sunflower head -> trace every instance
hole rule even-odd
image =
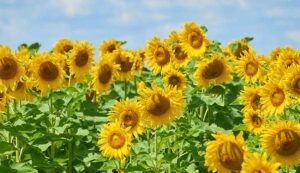
[[[184,90],[186,88],[187,80],[184,74],[176,70],[171,70],[171,71],[167,73],[167,74],[164,78],[164,80],[166,87],[174,87],[179,90]]]
[[[255,133],[253,134],[257,134],[261,133],[264,128],[264,120],[263,116],[260,115],[259,112],[250,110],[251,111],[249,111],[244,114],[244,118],[243,121],[246,125],[247,126],[249,131]]]
[[[158,126],[160,125],[167,124],[179,117],[184,106],[183,101],[184,103],[184,98],[181,93],[182,92],[179,92],[174,88],[167,87],[163,90],[152,84],[152,89],[148,88],[143,89],[140,94],[141,98],[140,103],[143,115],[143,117],[148,125],[152,127]]]
[[[29,101],[33,99],[33,96],[28,93],[28,90],[32,88],[32,81],[31,83],[30,79],[26,78],[26,80],[20,81],[18,82],[16,86],[10,93],[11,96],[18,100],[29,100]]]
[[[160,39],[156,37],[155,37],[148,41],[148,45],[146,51],[146,56],[149,62],[149,66],[151,67],[153,72],[158,73],[163,73],[163,74],[171,68],[171,62],[174,58],[174,54],[172,50],[160,41]]]
[[[5,108],[6,104],[8,100],[7,94],[7,90],[5,86],[4,85],[0,83],[0,112],[2,112]],[[1,121],[1,117],[0,115],[0,119]]]
[[[213,135],[215,139],[214,141],[209,141],[207,145],[205,156],[205,165],[208,166],[209,171],[218,172],[230,173],[234,171],[240,171],[242,167],[243,159],[245,151],[244,144],[243,134],[242,132],[236,137],[232,134],[228,136],[228,135],[218,132],[217,134]]]
[[[122,160],[126,158],[130,153],[129,146],[131,143],[131,135],[132,134],[128,133],[128,129],[125,129],[121,127],[119,123],[111,123],[103,126],[101,133],[99,136],[98,144],[99,144],[101,153],[110,159],[114,158],[115,159]]]
[[[249,87],[245,86],[243,91],[241,92],[240,99],[243,103],[244,106],[243,111],[246,112],[252,110],[260,110],[262,106],[260,99],[261,99],[260,92],[260,88],[256,87]]]
[[[117,72],[118,72],[118,79],[121,80],[128,80],[133,78],[133,74],[135,69],[136,57],[133,52],[134,51],[117,50],[112,54],[113,58],[113,62],[118,65],[120,67]]]
[[[121,42],[119,42],[114,39],[108,39],[110,40],[103,41],[103,43],[99,46],[99,50],[100,50],[102,56],[108,53],[112,53],[116,50],[122,49],[121,48]]]
[[[232,55],[234,55],[235,59],[235,60],[239,60],[242,56],[244,56],[246,52],[250,51],[252,49],[248,44],[248,42],[243,39],[239,40],[237,40],[232,42],[228,44],[228,46],[230,49]]]
[[[115,122],[116,121],[120,123],[121,127],[126,128],[124,129],[129,128],[129,130],[128,132],[133,134],[136,137],[138,137],[138,135],[143,133],[144,130],[143,125],[141,113],[140,108],[140,106],[137,101],[129,101],[127,98],[126,100],[119,101],[121,102],[116,101],[112,109],[109,113],[109,119],[111,122]]]
[[[56,52],[54,53],[65,55],[67,53],[71,52],[71,51],[73,48],[73,44],[71,40],[67,39],[60,39],[59,41],[54,44],[53,48],[53,52]]]
[[[288,69],[290,66],[295,65],[299,65],[300,63],[300,55],[299,51],[294,49],[290,47],[286,47],[281,50],[278,56],[278,60],[276,64],[278,66],[283,68],[284,69]]]
[[[231,72],[231,68],[227,62],[224,58],[222,58],[220,54],[214,54],[212,59],[210,60],[208,60],[200,61],[198,64],[197,70],[195,71],[194,76],[196,80],[196,84],[200,86],[206,86],[206,88],[209,84],[214,83],[220,84],[226,81],[231,80],[232,80]]]
[[[268,129],[267,129],[263,135],[262,140],[262,145],[271,156],[274,159],[279,162],[283,165],[288,167],[297,165],[300,161],[300,125],[292,121],[284,122],[285,121],[280,121],[275,124],[274,122]]]
[[[256,153],[247,153],[245,157],[244,156],[244,161],[242,165],[242,168],[241,173],[276,173],[278,172],[277,169],[281,165],[273,160],[274,159],[268,160],[268,156],[265,152],[261,157],[258,153],[254,152]]]
[[[284,82],[286,86],[292,97],[297,98],[300,102],[300,65],[292,65],[288,70],[286,74],[286,78]]]

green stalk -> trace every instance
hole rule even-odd
[[[157,158],[158,153],[157,148],[158,148],[157,143],[157,130],[155,127],[154,133],[155,137],[154,135],[155,141],[155,147],[154,145],[155,149],[155,169],[157,173],[158,170],[158,156]]]
[[[20,161],[20,156],[19,145],[19,141],[17,136],[16,139],[16,150],[17,148],[16,153],[16,162],[19,163]]]
[[[126,100],[127,96],[127,80],[124,80],[124,87],[125,97],[124,97]]]
[[[53,160],[55,157],[55,142],[53,141],[51,141],[51,145],[50,158]],[[50,89],[50,114],[54,113],[53,112],[53,100],[52,93],[52,89]],[[55,124],[54,120],[55,121],[53,117],[51,120],[52,127],[52,131],[53,135],[55,133],[54,128],[54,122]]]
[[[73,155],[73,139],[71,139],[68,143],[68,173],[72,173],[72,169]]]

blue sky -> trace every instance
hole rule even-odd
[[[53,44],[61,38],[68,38],[72,40],[89,40],[97,49],[102,41],[111,38],[128,41],[124,48],[130,48],[137,49],[146,46],[146,40],[150,39],[154,36],[167,37],[169,32],[173,30],[180,30],[184,22],[193,21],[208,28],[207,35],[209,39],[219,41],[224,45],[231,40],[238,39],[247,36],[255,37],[251,44],[259,54],[268,54],[274,47],[290,45],[295,48],[300,49],[300,1],[296,0],[181,0],[0,0],[0,44],[9,46],[14,49],[20,44],[24,42],[28,43],[39,42],[42,44],[42,50],[50,50]]]

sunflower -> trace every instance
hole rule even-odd
[[[216,139],[208,142],[205,154],[205,166],[207,166],[209,171],[223,173],[232,173],[233,171],[237,171],[237,172],[241,170],[243,161],[243,157],[246,151],[244,145],[243,132],[240,132],[236,138],[233,134],[227,135],[221,132],[217,132],[219,133],[212,135]]]
[[[137,86],[137,92],[140,96],[144,91],[146,88],[147,90],[147,88],[146,84],[142,81],[140,81]]]
[[[134,70],[136,61],[136,57],[134,55],[132,51],[118,50],[117,50],[110,56],[113,56],[112,61],[120,67],[117,71],[118,75],[118,79],[121,80],[129,80],[133,78]]]
[[[33,96],[28,93],[28,90],[32,88],[32,82],[30,80],[26,78],[26,80],[20,81],[18,82],[16,86],[10,93],[11,96],[13,97],[17,100],[29,100],[29,101],[33,99]]]
[[[269,129],[268,127],[262,137],[262,145],[263,147],[272,158],[279,162],[284,166],[291,167],[291,166],[295,166],[300,163],[300,125],[290,120],[288,122],[280,121],[271,125]]]
[[[274,48],[270,53],[270,55],[271,61],[275,61],[279,59],[278,58],[280,54],[283,49],[284,48],[278,47]]]
[[[261,157],[258,153],[249,153],[244,157],[244,161],[242,165],[242,168],[241,173],[275,173],[279,172],[277,170],[280,164],[276,162],[273,160],[268,160],[268,156],[265,152]]]
[[[168,87],[176,87],[176,89],[181,90],[185,90],[187,84],[187,80],[184,74],[176,70],[170,70],[164,78],[165,86]]]
[[[245,51],[243,56],[239,59],[241,60],[235,62],[235,68],[237,75],[244,79],[246,83],[253,83],[259,80],[259,79],[261,75],[260,71],[261,71],[260,63],[255,53],[251,48],[248,52]]]
[[[143,117],[150,127],[154,127],[169,123],[181,115],[181,113],[184,107],[184,98],[181,93],[182,92],[178,92],[175,88],[171,88],[167,87],[163,90],[152,84],[152,89],[148,88],[143,89],[140,94],[141,98],[140,103],[143,115]]]
[[[209,45],[209,41],[208,41],[204,32],[196,23],[192,22],[184,24],[184,26],[183,31],[181,32],[179,37],[180,39],[180,43],[182,50],[190,56],[193,57],[200,58],[206,50],[208,45]]]
[[[299,51],[294,49],[290,47],[285,47],[287,48],[283,48],[279,54],[278,57],[277,65],[284,68],[284,69],[288,69],[291,65],[299,65],[300,63],[300,55]]]
[[[31,56],[29,51],[27,47],[23,46],[18,50],[14,51],[14,57],[15,57],[21,62],[24,64],[27,64],[30,59]]]
[[[87,73],[88,74],[91,68],[94,55],[93,51],[96,49],[86,41],[80,42],[78,42],[76,41],[73,46],[73,48],[71,51],[70,59],[68,61],[69,66],[70,70],[70,72],[72,75],[73,73],[75,78],[81,81],[84,77]]]
[[[101,56],[102,56],[108,53],[112,53],[116,50],[122,49],[121,48],[121,42],[119,42],[114,39],[110,39],[106,41],[102,41],[104,42],[99,46],[100,53],[101,51]]]
[[[249,87],[245,86],[243,91],[242,91],[240,96],[239,98],[243,103],[244,107],[243,110],[242,108],[243,112],[247,112],[251,110],[260,110],[262,106],[260,99],[261,99],[260,93],[260,89],[257,87]]]
[[[113,159],[112,158],[120,160],[124,160],[130,153],[129,146],[131,143],[131,134],[127,132],[130,129],[125,129],[120,126],[120,124],[116,123],[111,123],[103,126],[101,133],[99,137],[98,143],[100,147],[100,150],[104,156],[109,157],[109,159]]]
[[[145,50],[143,49],[141,49],[135,52],[135,64],[134,62],[135,66],[134,69],[140,74],[141,74],[144,66],[145,54]]]
[[[25,70],[24,68],[19,61],[19,60],[12,56],[11,52],[9,47],[5,46],[1,47],[0,48],[0,83],[1,83],[7,87],[10,88],[14,88],[18,81],[22,80],[21,79],[25,74]]]
[[[8,100],[6,87],[2,84],[0,82],[0,112],[2,112],[5,108],[7,101]],[[1,116],[0,114],[0,121],[2,117]]]
[[[291,94],[293,97],[297,98],[298,101],[300,101],[300,65],[293,65],[292,68],[291,66],[287,72],[285,81],[284,81],[286,86],[288,90]]]
[[[32,80],[40,91],[42,95],[47,93],[48,89],[54,89],[59,88],[62,84],[64,80],[64,76],[65,74],[62,68],[59,64],[59,60],[57,60],[57,58],[56,54],[51,54],[51,55],[47,52],[44,53],[34,58],[31,65],[33,74],[32,75]]]
[[[254,133],[255,134],[260,134],[264,128],[264,119],[261,115],[260,116],[258,111],[249,110],[251,111],[246,112],[244,115],[243,123],[247,126],[249,131]]]
[[[110,89],[110,86],[113,81],[114,77],[117,75],[117,71],[119,68],[119,66],[115,64],[110,60],[106,58],[102,58],[94,68],[92,76],[93,78],[93,89],[99,93],[101,93]],[[106,56],[108,55],[103,55]]]
[[[163,44],[159,38],[155,37],[154,37],[150,40],[149,40],[147,45],[146,52],[146,57],[149,62],[150,63],[148,63],[154,73],[161,73],[163,74],[167,72],[171,67],[171,62],[174,58],[175,55],[174,54],[172,50],[167,45]]]
[[[127,99],[118,102],[117,100],[114,104],[114,105],[109,113],[109,117],[108,118],[110,122],[114,122],[116,121],[120,123],[121,127],[125,128],[123,129],[129,128],[129,129],[128,133],[132,133],[137,139],[138,135],[142,134],[144,130],[141,114],[140,107],[137,101],[130,101]]]
[[[231,54],[234,55],[235,59],[231,59],[235,61],[241,60],[240,59],[241,57],[245,55],[245,53],[251,50],[252,49],[248,44],[248,42],[244,39],[240,39],[242,40],[236,40],[232,42],[231,41],[228,45],[228,48],[230,48]]]
[[[53,52],[59,54],[66,55],[64,54],[69,53],[71,52],[73,48],[73,44],[71,40],[67,39],[60,39],[59,41],[54,44],[53,48]]]
[[[265,114],[270,114],[268,115],[275,114],[275,115],[283,113],[286,104],[287,105],[289,103],[287,94],[285,90],[284,89],[283,85],[275,80],[274,81],[270,81],[262,87],[261,94],[261,98],[260,100],[262,105],[262,109],[260,110],[263,110]]]
[[[206,88],[209,84],[214,83],[220,84],[226,82],[224,81],[232,80],[231,72],[231,68],[227,62],[224,58],[222,58],[220,54],[213,54],[213,56],[211,60],[206,59],[202,61],[199,62],[198,65],[197,69],[194,74],[194,76],[196,80],[196,84],[200,86],[205,86]]]

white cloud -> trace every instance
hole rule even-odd
[[[53,7],[57,9],[63,13],[67,16],[72,17],[82,15],[87,15],[90,13],[90,9],[92,6],[92,0],[51,0],[50,3]]]
[[[300,45],[300,31],[289,31],[287,32],[286,33],[286,37],[290,39],[291,40],[295,41],[296,43]]]
[[[287,8],[279,7],[275,7],[277,8],[272,8],[265,11],[265,14],[270,17],[277,17],[294,18],[300,18],[300,8],[292,7]]]

